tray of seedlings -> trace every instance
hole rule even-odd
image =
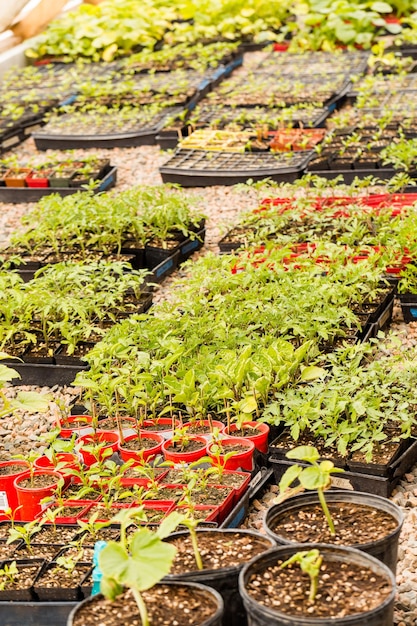
[[[25,233],[15,234],[11,245],[3,251],[1,276],[9,296],[10,307],[17,309],[17,297],[26,311],[19,320],[12,315],[14,330],[0,324],[4,351],[22,360],[16,367],[26,384],[69,384],[78,370],[87,366],[80,360],[112,326],[130,315],[145,312],[151,305],[154,286],[162,281],[204,244],[205,234],[204,216],[192,208],[179,193],[159,187],[140,187],[116,196],[84,194],[62,198],[54,196],[45,197],[27,219],[29,228]],[[90,285],[90,297],[79,302],[86,284]]]
[[[167,183],[176,183],[187,186],[233,185],[250,179],[259,180],[270,178],[275,181],[283,181],[290,182],[302,176],[306,169],[313,152],[285,153],[241,153],[222,151],[189,150],[180,148],[175,153],[164,165],[159,168],[163,181]]]
[[[109,160],[91,156],[77,161],[57,159],[47,161],[39,165],[9,163],[10,167],[0,165],[0,201],[9,203],[36,202],[48,194],[57,193],[61,196],[69,195],[88,188],[97,193],[110,189],[116,185],[117,177],[117,168],[111,165]]]
[[[118,146],[123,147],[154,144],[156,136],[170,119],[183,115],[187,108],[192,106],[216,84],[231,73],[242,61],[241,55],[225,66],[221,65],[215,68],[197,69],[180,67],[171,71],[147,72],[137,72],[127,67],[125,74],[119,74],[100,82],[96,81],[80,87],[79,93],[73,102],[56,110],[44,128],[33,135],[38,149],[47,149],[51,147],[72,148],[97,146],[106,147]]]
[[[179,183],[186,186],[201,186],[219,184],[233,184],[244,181],[249,178],[256,180],[267,177],[277,180],[293,180],[302,174],[313,154],[312,148],[323,139],[324,133],[323,129],[290,129],[286,131],[269,132],[267,128],[252,130],[236,131],[208,129],[197,130],[180,142],[180,147],[160,169],[163,182]]]

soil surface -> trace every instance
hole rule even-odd
[[[19,473],[19,472],[23,473],[29,469],[29,466],[25,466],[18,464],[14,464],[10,465],[0,466],[0,476],[7,476]]]
[[[244,534],[239,532],[231,533],[200,532],[198,534],[198,543],[201,556],[203,561],[204,569],[210,570],[243,565],[257,555],[272,547],[269,539]],[[170,574],[177,574],[197,570],[190,535],[188,534],[183,537],[174,538],[165,540],[175,545],[178,550]]]
[[[159,585],[151,591],[147,591],[142,594],[147,607],[152,626],[198,626],[203,623],[216,612],[217,606],[214,600],[199,591],[192,591],[188,588],[177,586]],[[112,603],[99,597],[90,605],[84,606],[74,619],[73,626],[118,626],[125,624],[131,626],[141,626],[142,622],[139,615],[137,606],[129,591]]]
[[[29,477],[26,479],[19,481],[19,486],[23,488],[30,489],[40,489],[55,485],[59,479],[55,476],[53,476],[46,474],[40,474],[34,476],[31,478]]]
[[[381,539],[391,533],[397,526],[396,520],[389,514],[368,506],[349,503],[338,502],[336,503],[328,503],[329,510],[334,522],[336,533],[336,537],[331,535],[322,509],[319,504],[306,506],[301,510],[293,512],[284,513],[275,522],[272,531],[291,541],[304,543],[308,542],[329,543],[340,545],[350,545],[363,544]]]
[[[383,577],[373,573],[368,569],[354,564],[328,561],[324,559],[320,571],[317,596],[314,602],[309,601],[310,578],[308,574],[302,573],[298,564],[293,564],[281,569],[282,560],[263,571],[261,575],[253,575],[247,585],[248,594],[260,604],[288,615],[303,616],[313,618],[339,618],[349,615],[354,615],[378,607],[389,596],[391,589],[389,582]]]

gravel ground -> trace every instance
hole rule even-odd
[[[401,539],[397,582],[399,589],[395,621],[396,626],[417,626],[417,465],[404,478],[395,490],[392,499],[403,508],[406,518]],[[35,447],[41,450],[43,446],[38,437],[50,430],[59,412],[58,402],[69,405],[78,391],[72,388],[45,388],[40,389],[41,393],[51,393],[54,399],[49,413],[37,416],[23,415],[3,419],[0,425],[0,436],[1,458],[7,458],[16,453],[24,453]],[[208,215],[206,245],[194,257],[206,254],[208,250],[217,251],[217,242],[241,210],[255,205],[257,193],[254,189],[236,189],[228,187],[215,186],[203,189],[187,189],[185,193],[196,197],[196,202]],[[155,146],[144,146],[136,148],[95,151],[102,157],[109,157],[112,164],[118,166],[118,179],[117,190],[122,190],[137,184],[162,184],[157,168],[168,157]],[[33,204],[16,205],[0,203],[0,245],[6,244],[12,232],[20,227],[20,217],[33,208]],[[276,493],[276,486],[272,486],[261,499],[254,502],[247,521],[249,527],[260,527],[263,513]],[[417,345],[417,324],[404,324],[397,308],[394,327],[404,332],[404,344]],[[37,154],[31,139],[14,151],[21,162]],[[174,279],[185,271],[180,269],[164,283],[155,301],[168,297]],[[82,156],[83,151],[77,150],[74,156]],[[7,391],[9,395],[15,393],[15,388]],[[44,155],[40,153],[39,158],[43,159]],[[18,387],[23,390],[29,387]]]

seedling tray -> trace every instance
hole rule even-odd
[[[140,122],[138,119],[137,127],[131,130],[123,132],[108,132],[101,134],[96,133],[92,134],[67,134],[48,131],[48,125],[43,130],[32,134],[36,145],[39,150],[55,149],[98,148],[129,147],[134,147],[142,145],[154,145],[156,142],[156,136],[164,126],[167,118],[182,111],[183,107],[169,107],[154,116],[153,120]],[[65,114],[61,117],[67,116],[70,120],[71,114]],[[139,117],[140,108],[138,108],[138,115]]]
[[[292,182],[301,176],[306,169],[313,152],[305,152],[273,154],[253,153],[238,153],[217,151],[189,150],[180,149],[159,169],[164,183],[176,183],[186,187],[193,186],[230,185],[244,182],[248,179],[261,180],[268,177],[275,181]]]
[[[386,476],[378,476],[369,474],[346,471],[339,475],[332,477],[332,486],[339,489],[344,489],[371,493],[388,498],[399,481],[404,475],[417,462],[417,439],[393,462],[389,469],[389,474]],[[295,464],[290,461],[269,457],[269,462],[272,466],[277,485],[287,468]],[[301,465],[307,467],[307,464],[299,463]]]
[[[227,517],[219,527],[222,528],[236,528],[240,527],[248,512],[250,506],[254,499],[260,497],[265,491],[272,481],[273,483],[274,473],[272,468],[261,467],[255,474],[249,483],[248,488],[245,494],[237,504],[233,508]]]
[[[24,385],[45,386],[52,387],[56,385],[61,386],[68,386],[73,382],[77,374],[82,371],[86,371],[89,367],[87,365],[83,366],[72,366],[66,365],[44,364],[22,363],[13,361],[13,368],[20,374],[21,378],[13,380],[16,385]]]
[[[389,180],[399,173],[397,170],[391,168],[371,169],[360,169],[352,170],[354,169],[342,170],[313,170],[309,171],[307,167],[307,173],[314,173],[321,177],[331,180],[342,175],[344,184],[351,184],[355,178],[361,180],[367,177],[372,176],[384,181]]]
[[[42,198],[53,193],[57,193],[62,196],[70,195],[83,190],[83,188],[78,187],[60,187],[32,188],[28,187],[18,188],[0,187],[0,202],[11,203],[22,203],[37,202]],[[97,180],[94,189],[94,193],[103,192],[115,186],[117,179],[117,166],[109,166],[105,169],[103,177]]]
[[[4,626],[66,626],[68,617],[72,609],[76,606],[77,602],[20,602],[12,604],[8,602],[0,602],[0,623]]]

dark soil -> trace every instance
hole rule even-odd
[[[198,626],[208,620],[211,615],[215,614],[217,607],[214,601],[200,591],[191,590],[185,587],[177,586],[170,586],[161,584],[151,590],[142,593],[148,610],[151,626],[171,626],[177,624],[181,626]],[[126,592],[123,596],[112,602],[103,599],[99,597],[79,611],[74,619],[73,626],[97,626],[105,624],[107,626],[119,626],[126,623],[130,626],[141,626],[142,622],[139,615],[137,606],[130,592]]]
[[[14,465],[9,465],[1,466],[0,469],[0,476],[6,476],[16,474],[20,472],[24,472],[28,470],[30,466],[25,466],[18,464],[12,464]]]
[[[173,443],[168,447],[169,452],[182,453],[188,453],[197,451],[202,449],[206,446],[204,443],[190,439],[187,443],[183,442],[179,442]]]
[[[212,570],[243,565],[257,555],[271,548],[271,543],[268,539],[237,532],[233,533],[198,531],[198,543],[203,562],[204,569]],[[181,537],[165,540],[177,547],[177,552],[170,574],[179,574],[197,570],[190,536],[188,534]]]
[[[303,616],[318,618],[339,618],[349,615],[354,615],[378,607],[389,596],[391,589],[388,580],[359,565],[323,560],[319,578],[318,591],[315,602],[308,601],[310,582],[309,575],[302,573],[298,564],[293,564],[283,569],[280,568],[282,561],[278,561],[276,565],[268,567],[262,574],[252,576],[247,586],[248,593],[259,603],[288,615]]]
[[[13,559],[25,559],[42,558],[50,560],[62,549],[62,546],[50,544],[51,545],[37,544],[32,544],[31,547],[32,551],[31,553],[25,544],[23,546],[15,550],[13,554]]]
[[[58,479],[56,476],[52,476],[47,474],[43,475],[43,474],[32,476],[32,480],[30,477],[19,482],[19,486],[23,488],[32,489],[39,489],[47,487],[52,486],[57,483]]]
[[[137,451],[146,450],[150,449],[159,445],[159,442],[154,439],[149,438],[143,435],[140,440],[138,438],[132,439],[128,441],[125,441],[122,447],[128,450]]]
[[[94,536],[89,533],[87,535],[83,541],[83,546],[90,546],[95,544],[95,542],[100,540],[107,541],[112,540],[117,541],[120,535],[120,532],[118,528],[110,528],[106,527],[98,530]]]
[[[295,512],[283,513],[276,522],[273,531],[286,539],[303,543],[307,542],[326,543],[351,546],[375,541],[388,535],[396,528],[397,523],[393,517],[387,513],[365,505],[350,503],[336,502],[338,503],[328,503],[329,510],[334,522],[336,533],[336,537],[331,535],[323,512],[319,504],[306,506]]]
[[[374,464],[387,465],[393,458],[397,453],[402,443],[396,442],[388,442],[386,443],[375,444],[373,449],[372,456],[370,463]],[[365,456],[361,451],[356,451],[351,454],[350,460],[356,463],[367,463]]]
[[[56,566],[54,567],[49,567],[37,581],[35,587],[38,588],[66,588],[71,589],[77,586],[86,575],[91,566],[87,565],[77,565],[74,569],[68,570],[63,567]]]
[[[79,530],[78,527],[72,526],[62,526],[44,525],[40,532],[35,535],[37,542],[65,545],[74,539],[76,534]]]
[[[141,425],[141,430],[156,431],[161,431],[172,430],[172,423],[168,423],[158,422],[156,419],[152,424],[148,425],[144,424]]]
[[[106,430],[117,431],[118,428],[116,420],[117,419],[107,418],[103,420],[99,420],[98,425],[99,430]],[[122,429],[135,428],[135,422],[125,421],[122,417],[121,424]]]

